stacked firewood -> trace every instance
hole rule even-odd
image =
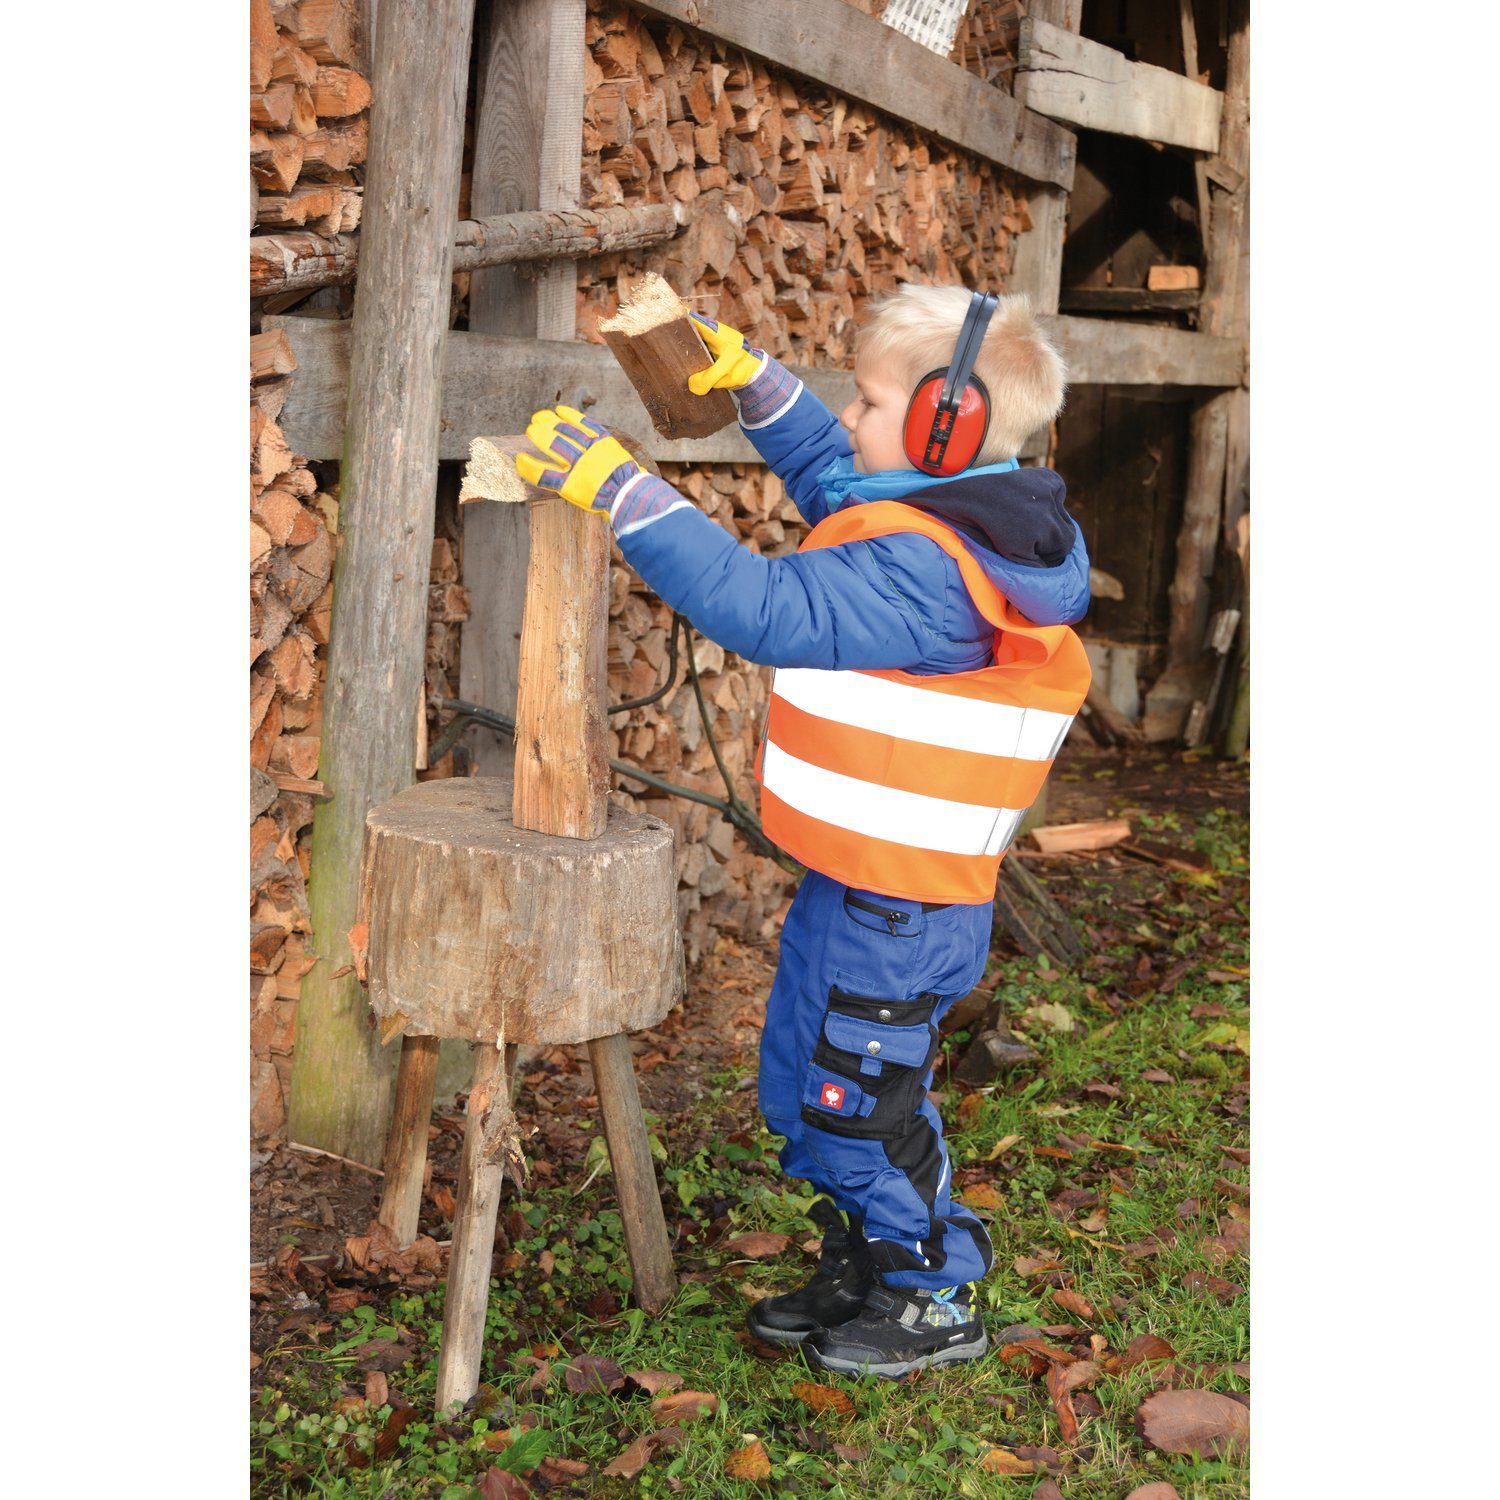
[[[251,0],[250,139],[252,225],[267,229],[306,228],[321,234],[348,232],[359,224],[362,187],[356,170],[367,154],[370,87],[361,71],[358,0]]]
[[[654,269],[696,307],[740,328],[762,347],[791,362],[847,367],[852,361],[856,314],[864,300],[905,280],[1001,285],[1008,271],[1011,235],[1029,226],[1021,190],[1006,175],[899,122],[810,82],[778,73],[739,49],[618,5],[601,4],[588,16],[583,188],[585,206],[664,201],[689,204],[695,221],[668,245],[607,256],[580,265],[580,331],[590,339],[618,304],[621,279]]]
[[[283,1076],[289,1065],[295,1005],[306,963],[301,946],[309,926],[305,887],[308,865],[305,831],[311,822],[319,753],[323,668],[318,649],[328,642],[337,513],[337,500],[320,490],[311,468],[290,451],[277,422],[296,363],[285,335],[277,329],[251,337],[250,471],[251,909],[252,1089],[256,1130],[274,1129],[281,1119]]]

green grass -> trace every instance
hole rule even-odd
[[[797,1356],[759,1359],[743,1337],[744,1287],[787,1290],[807,1275],[808,1201],[775,1175],[775,1138],[761,1130],[742,1069],[725,1069],[687,1115],[653,1123],[665,1197],[692,1231],[677,1263],[685,1283],[673,1310],[654,1319],[627,1305],[628,1269],[600,1143],[575,1177],[528,1193],[510,1243],[517,1267],[493,1281],[479,1408],[449,1421],[413,1420],[388,1459],[354,1468],[345,1453],[369,1453],[390,1412],[335,1411],[335,1401],[363,1392],[360,1353],[380,1337],[411,1345],[413,1356],[388,1382],[426,1418],[432,1408],[443,1289],[377,1290],[372,1303],[289,1331],[266,1350],[251,1414],[254,1494],[469,1498],[491,1464],[529,1471],[547,1454],[588,1463],[590,1473],[553,1492],[577,1495],[945,1495],[1029,1495],[1041,1480],[987,1474],[978,1459],[991,1445],[1056,1447],[1067,1464],[1057,1479],[1065,1496],[1118,1498],[1151,1479],[1168,1479],[1185,1500],[1246,1495],[1247,1465],[1155,1454],[1134,1432],[1133,1414],[1153,1386],[1146,1366],[1104,1378],[1091,1391],[1102,1408],[1067,1447],[1042,1382],[997,1358],[904,1382],[843,1382],[856,1407],[853,1416],[813,1415],[790,1388],[813,1377]],[[1248,1388],[1229,1366],[1248,1357],[1248,1294],[1218,1298],[1185,1282],[1192,1272],[1246,1285],[1246,1261],[1209,1243],[1244,1210],[1231,1188],[1249,1173],[1224,1151],[1247,1146],[1248,1001],[1244,818],[1217,809],[1204,817],[1138,818],[1152,839],[1208,856],[1210,868],[1190,874],[1149,868],[1076,878],[1065,899],[1098,945],[1075,974],[1029,959],[994,961],[988,980],[1000,986],[1012,1024],[1040,1053],[1039,1063],[977,1094],[941,1088],[956,1185],[987,1180],[1005,1200],[990,1216],[997,1266],[982,1288],[989,1329],[1080,1321],[1053,1302],[1051,1288],[1012,1269],[1017,1256],[1054,1258],[1099,1314],[1088,1326],[1116,1351],[1144,1332],[1167,1338],[1194,1383],[1224,1391]],[[613,1358],[624,1370],[667,1369],[720,1398],[717,1414],[687,1423],[682,1444],[656,1454],[637,1479],[602,1478],[599,1471],[635,1436],[655,1427],[647,1397],[567,1391],[562,1369],[575,1353]],[[734,1261],[713,1246],[749,1228],[792,1234],[794,1243],[774,1261]],[[759,1486],[725,1477],[725,1463],[748,1432],[763,1440],[773,1471]],[[540,1345],[559,1345],[551,1380],[539,1391],[522,1388],[537,1367],[525,1356]],[[485,1444],[508,1430],[516,1440],[508,1455]],[[1066,1191],[1099,1199],[1067,1211]],[[1160,1232],[1158,1254],[1135,1253]]]

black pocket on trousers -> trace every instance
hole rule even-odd
[[[812,1061],[815,1076],[830,1074],[856,1082],[863,1098],[875,1101],[867,1111],[856,1115],[803,1100],[801,1119],[820,1129],[848,1136],[884,1139],[898,1138],[915,1122],[923,1094],[923,1082],[937,1052],[938,1034],[929,1021],[939,997],[928,993],[908,1002],[855,994],[833,986]]]

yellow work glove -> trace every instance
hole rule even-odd
[[[605,429],[568,405],[535,411],[525,436],[548,457],[520,453],[515,461],[518,474],[528,484],[560,493],[564,499],[594,514],[607,515],[614,497],[625,481],[641,471],[624,446]]]
[[[761,369],[763,353],[749,345],[748,341],[739,331],[691,311],[690,317],[698,333],[715,357],[712,366],[688,376],[688,387],[693,394],[702,396],[714,389],[737,390],[749,383]]]

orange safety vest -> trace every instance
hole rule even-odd
[[[951,527],[899,501],[850,505],[824,518],[802,542],[802,551],[906,531],[928,536],[955,560],[975,605],[996,628],[991,665],[963,672],[925,675],[899,670],[776,669],[756,772],[762,786],[761,815],[766,835],[798,861],[846,885],[909,900],[976,903],[993,899],[1000,861],[1040,789],[1088,688],[1091,672],[1082,642],[1068,626],[1035,626],[1012,607]]]

